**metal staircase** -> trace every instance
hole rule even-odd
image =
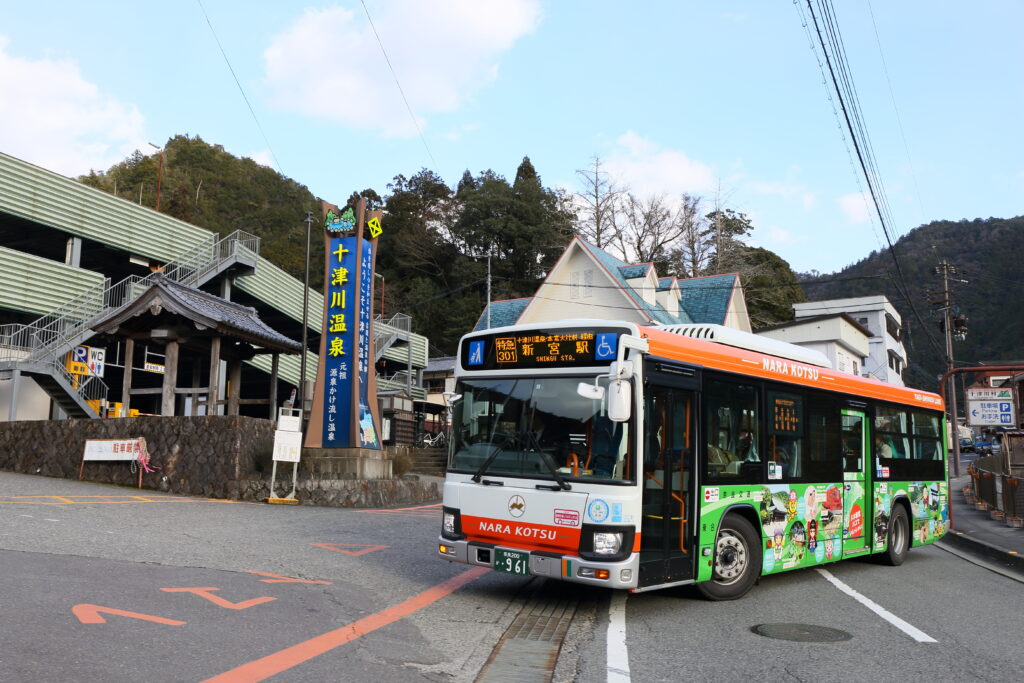
[[[131,303],[150,287],[157,275],[132,276],[112,285],[109,279],[27,325],[0,325],[0,379],[12,378],[16,371],[30,376],[72,417],[100,417],[91,402],[106,399],[107,387],[99,377],[70,374],[64,364],[64,355],[91,337],[96,323],[117,310]],[[212,235],[165,266],[161,272],[163,277],[191,287],[199,287],[230,268],[237,266],[256,268],[260,238],[240,230],[227,236]]]

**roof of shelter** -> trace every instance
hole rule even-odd
[[[264,323],[259,317],[254,308],[235,303],[198,289],[184,285],[156,274],[149,288],[127,306],[116,311],[94,325],[95,331],[112,333],[123,323],[146,312],[157,315],[165,311],[184,317],[196,323],[198,329],[214,329],[218,334],[237,338],[272,351],[298,353],[302,348],[301,343],[284,336]]]

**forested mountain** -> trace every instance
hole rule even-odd
[[[294,276],[302,278],[304,268],[305,226],[302,222],[306,211],[313,211],[314,220],[322,220],[320,201],[304,186],[248,158],[236,158],[221,146],[208,144],[199,137],[175,136],[166,142],[162,173],[158,167],[160,154],[145,156],[139,151],[104,172],[93,171],[77,179],[85,184],[150,207],[156,207],[158,175],[160,182],[160,212],[224,235],[240,229],[261,237],[261,254]],[[316,255],[312,263],[322,263],[323,251],[320,241],[312,240]],[[316,278],[317,286],[322,285],[322,268],[311,268],[311,276]]]
[[[1024,253],[1024,216],[1007,219],[996,218],[933,222],[914,229],[894,244],[895,261],[889,250],[877,251],[836,274],[800,276],[809,300],[817,300],[879,294],[885,294],[902,315],[907,334],[905,342],[908,355],[908,384],[933,391],[937,385],[937,376],[945,370],[945,340],[937,309],[942,298],[942,278],[933,271],[943,258],[955,266],[957,273],[951,287],[955,311],[967,317],[968,332],[965,341],[954,341],[954,356],[958,366],[973,365],[979,361],[1024,360],[1024,298],[1020,294],[1024,281],[1021,264]]]
[[[598,159],[591,171],[591,195],[575,195],[545,187],[529,158],[524,157],[511,181],[490,169],[474,175],[467,170],[454,186],[426,168],[409,177],[397,174],[382,193],[371,187],[328,202],[351,204],[362,195],[371,208],[383,208],[385,215],[376,269],[383,276],[385,316],[399,312],[412,315],[415,332],[429,337],[433,356],[453,352],[461,335],[473,328],[485,306],[488,253],[491,259],[492,300],[531,296],[574,234],[580,234],[631,262],[655,262],[659,274],[683,277],[739,272],[744,283],[751,320],[755,328],[791,318],[791,304],[804,298],[789,264],[772,252],[748,246],[744,240],[754,228],[744,214],[727,209],[703,214],[700,197],[641,196],[606,183]],[[160,211],[223,235],[241,229],[261,237],[261,255],[299,279],[304,275],[305,212],[312,211],[314,219],[310,275],[313,288],[322,287],[321,202],[307,188],[250,159],[240,159],[198,137],[176,136],[165,144],[163,170],[158,167],[160,156],[137,153],[104,172],[91,172],[79,181],[146,206],[155,206],[158,175],[160,179]],[[587,202],[601,205],[600,224],[595,211],[587,211]]]

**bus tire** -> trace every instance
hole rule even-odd
[[[713,557],[713,574],[710,580],[696,585],[705,598],[716,601],[733,600],[741,597],[749,592],[759,577],[762,561],[762,546],[760,536],[746,519],[737,514],[727,514],[721,523],[716,538]]]
[[[909,549],[910,537],[908,517],[904,506],[898,503],[893,506],[890,518],[889,527],[887,533],[887,548],[881,555],[881,559],[884,564],[891,566],[900,566],[906,558]]]

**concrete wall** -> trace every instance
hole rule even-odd
[[[22,375],[19,380],[18,395],[18,402],[16,406],[15,420],[45,420],[49,418],[51,400],[48,394],[30,376]],[[0,422],[7,422],[10,415],[10,406],[12,390],[14,384],[14,380],[0,380]]]

